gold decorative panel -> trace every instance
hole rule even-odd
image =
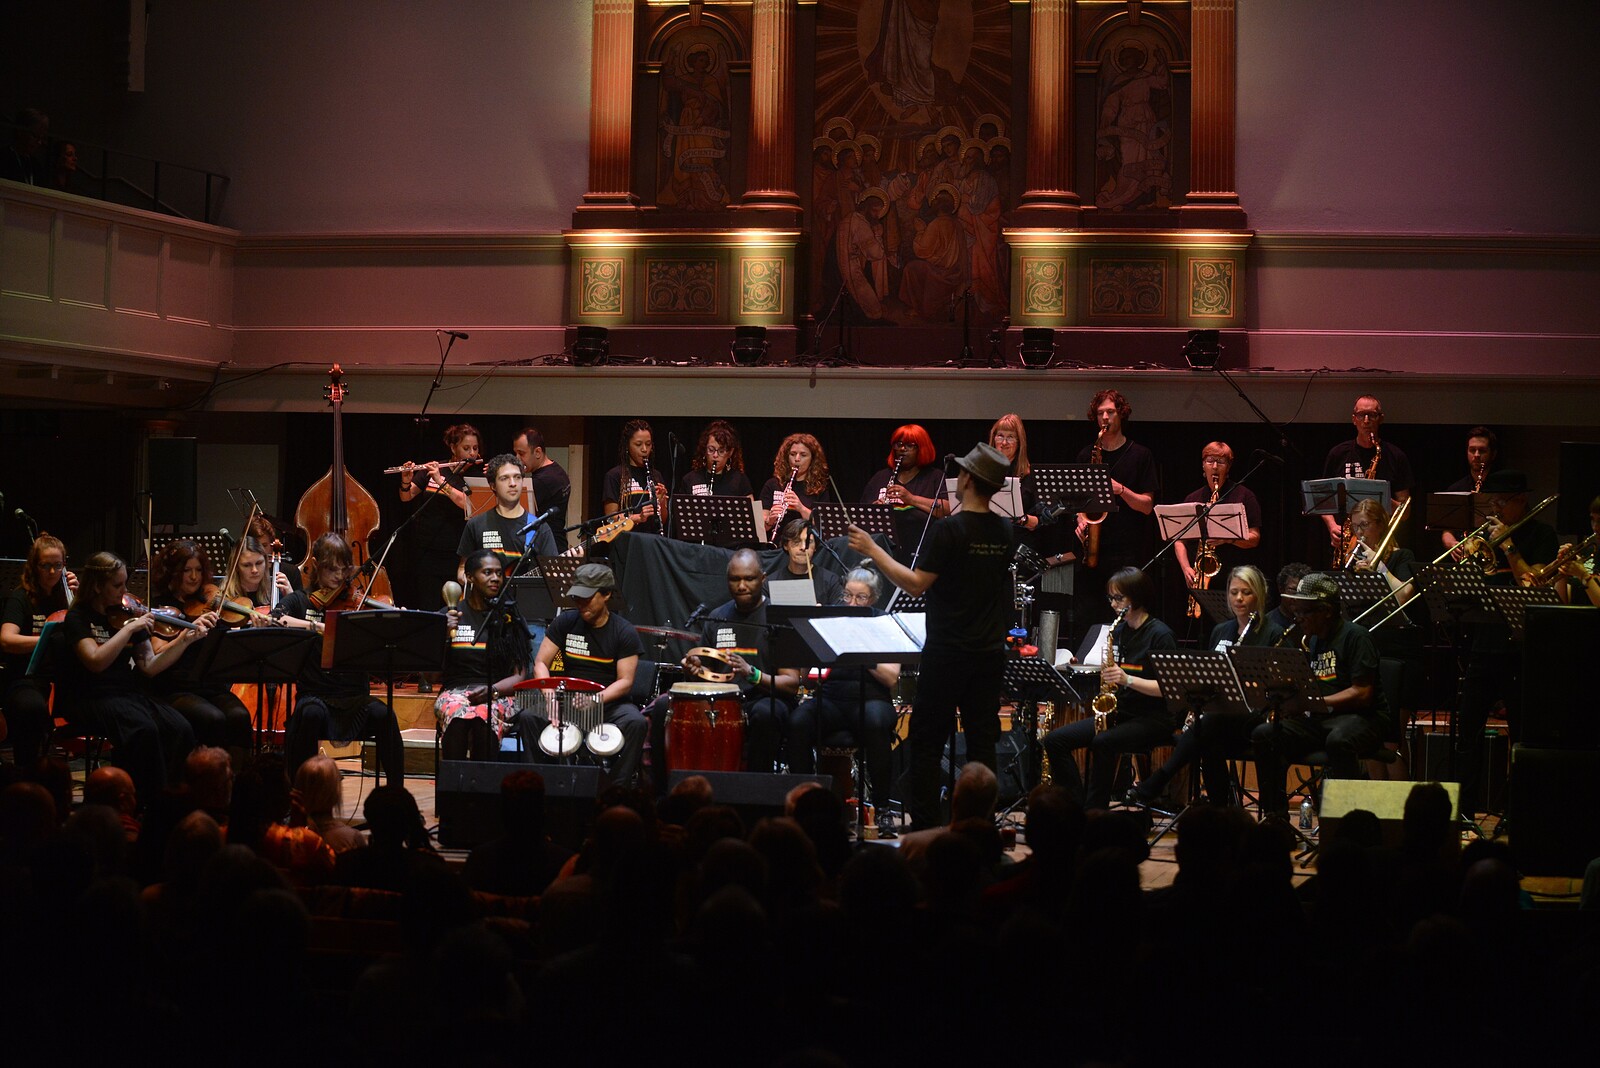
[[[1148,319],[1162,317],[1167,313],[1168,278],[1166,261],[1161,259],[1091,258],[1089,265],[1089,314],[1099,317]]]
[[[1065,257],[1046,257],[1022,256],[1021,260],[1023,284],[1021,302],[1023,315],[1059,316],[1066,314],[1065,279],[1067,274]]]
[[[718,264],[715,258],[694,259],[646,259],[645,310],[646,315],[696,316],[701,317],[715,315],[718,304]]]
[[[624,312],[623,281],[625,261],[621,258],[600,258],[586,257],[581,260],[581,280],[578,311],[581,316],[622,316]]]
[[[740,315],[779,315],[784,309],[783,260],[779,257],[745,257],[740,259]]]
[[[1231,259],[1194,259],[1189,260],[1189,315],[1195,317],[1232,318],[1235,314],[1236,263]]]

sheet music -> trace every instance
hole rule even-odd
[[[810,620],[810,624],[836,654],[856,652],[871,652],[889,655],[920,652],[922,645],[895,616],[859,617],[823,617]]]
[[[800,579],[769,579],[767,585],[770,603],[777,605],[800,606],[809,606],[817,604],[814,583],[808,578]]]

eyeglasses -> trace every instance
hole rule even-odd
[[[1113,604],[1124,603],[1128,600],[1124,594],[1118,593],[1112,593],[1107,595],[1107,601]]]
[[[992,439],[996,442],[1005,442],[1014,443],[1018,441],[1017,435],[1005,432],[997,432]]]
[[[1364,411],[1362,412],[1352,412],[1352,418],[1363,420],[1381,420],[1384,414],[1380,411]]]

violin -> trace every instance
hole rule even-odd
[[[186,618],[166,612],[151,609],[130,594],[125,594],[120,603],[111,607],[106,614],[113,627],[119,628],[132,618],[149,614],[155,621],[151,629],[158,636],[168,640],[176,638],[182,630],[201,631],[202,627]]]
[[[370,559],[345,578],[338,587],[330,589],[314,589],[307,593],[312,606],[323,613],[358,610],[373,608],[395,608],[399,606],[371,592],[371,577],[376,568],[375,561]]]
[[[229,600],[225,598],[222,589],[209,583],[204,589],[200,599],[184,606],[184,615],[192,620],[208,612],[217,612],[222,623],[234,625],[251,621],[255,616],[268,614],[269,606]]]

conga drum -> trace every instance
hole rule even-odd
[[[728,683],[684,682],[673,685],[670,692],[671,701],[665,730],[668,765],[674,770],[743,771],[743,750],[745,738],[745,719],[739,688]]]

